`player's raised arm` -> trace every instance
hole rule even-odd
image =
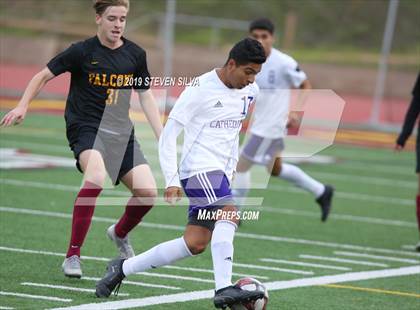
[[[152,128],[157,139],[160,137],[163,127],[161,121],[158,105],[153,94],[150,89],[139,93],[140,99],[140,103],[142,107],[146,117]]]
[[[172,204],[179,200],[182,194],[181,189],[178,172],[177,153],[177,138],[183,129],[183,125],[179,122],[173,119],[169,118],[163,130],[159,140],[159,157],[161,168],[165,178],[166,186],[164,197],[168,203]]]
[[[38,94],[48,81],[56,76],[46,67],[35,75],[31,80],[26,88],[22,97],[16,107],[5,115],[1,121],[0,126],[5,127],[15,124],[20,124],[24,119],[28,108],[30,103]]]

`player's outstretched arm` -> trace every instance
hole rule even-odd
[[[178,173],[177,152],[177,143],[176,145],[177,138],[183,129],[183,125],[174,119],[169,118],[163,130],[159,140],[159,158],[162,171],[165,178],[166,186],[164,197],[166,202],[173,204],[181,198],[182,194]]]
[[[157,139],[159,139],[160,136],[163,128],[159,111],[157,103],[155,99],[151,90],[150,89],[139,93],[140,98],[140,102],[147,119],[151,126]]]
[[[30,103],[38,94],[48,81],[55,77],[53,73],[46,67],[32,78],[25,90],[23,95],[18,104],[15,108],[6,114],[0,122],[0,126],[5,127],[15,124],[19,124],[23,121],[25,117]]]

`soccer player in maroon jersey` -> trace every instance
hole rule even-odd
[[[84,41],[75,43],[52,59],[45,68],[35,75],[29,83],[16,108],[7,113],[1,121],[2,127],[21,123],[24,119],[30,103],[49,80],[65,72],[71,72],[71,83],[65,110],[66,132],[69,145],[77,161],[77,168],[84,174],[84,183],[78,194],[74,205],[71,238],[66,257],[62,266],[64,274],[69,277],[81,278],[80,252],[91,222],[97,198],[101,192],[108,174],[115,185],[121,181],[131,192],[132,196],[128,202],[124,213],[118,222],[107,229],[107,236],[115,242],[120,252],[120,257],[127,258],[135,255],[128,238],[128,234],[151,208],[157,195],[156,184],[150,168],[135,138],[133,125],[129,118],[130,97],[132,88],[138,91],[142,107],[158,139],[162,129],[158,108],[148,84],[143,82],[150,79],[146,61],[146,53],[141,47],[123,37],[130,0],[95,0],[93,6],[96,12],[97,35]]]

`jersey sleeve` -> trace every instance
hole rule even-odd
[[[138,60],[137,69],[135,76],[139,82],[134,85],[133,88],[140,91],[144,91],[150,89],[150,75],[147,64],[146,52],[143,49],[140,53]]]
[[[298,64],[295,60],[291,58],[288,62],[285,68],[286,72],[285,73],[288,80],[292,87],[297,88],[301,87],[300,86],[307,78],[306,74],[300,68]]]
[[[77,71],[80,67],[81,60],[82,54],[82,50],[79,44],[73,44],[68,48],[60,53],[50,60],[47,65],[48,69],[56,76],[57,76],[65,72],[73,72]]]
[[[194,116],[197,112],[200,105],[197,99],[198,98],[197,93],[198,95],[198,87],[189,86],[182,92],[180,96],[177,100],[175,104],[168,117],[177,121],[185,126]]]

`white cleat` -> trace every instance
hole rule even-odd
[[[128,235],[124,238],[119,238],[115,233],[115,224],[114,224],[107,229],[107,236],[108,236],[110,240],[114,241],[114,242],[119,250],[120,254],[119,257],[123,259],[128,259],[126,258],[134,257],[135,255],[133,248],[130,243]]]
[[[65,276],[73,278],[81,278],[82,276],[81,263],[79,256],[75,255],[74,255],[67,258],[63,261],[62,268],[63,271]]]

